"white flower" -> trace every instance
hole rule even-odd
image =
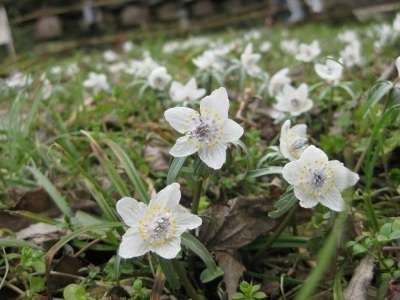
[[[25,74],[21,72],[18,72],[14,73],[6,79],[6,85],[10,88],[18,88],[27,86],[31,84],[32,82],[33,81],[31,76],[27,74]]]
[[[213,91],[210,95],[203,98],[200,102],[200,114],[196,111],[192,109],[184,107],[177,107],[166,110],[164,114],[166,120],[175,130],[184,135],[178,139],[169,153],[175,157],[183,157],[188,156],[197,152],[201,160],[212,169],[220,169],[226,160],[226,150],[229,143],[236,143],[243,134],[243,128],[236,122],[228,118],[229,101],[226,89],[222,87]]]
[[[171,259],[176,257],[181,248],[181,236],[185,231],[199,227],[202,223],[201,218],[191,213],[185,208],[179,204],[181,196],[180,187],[178,183],[172,183],[157,193],[157,195],[151,199],[149,204],[147,205],[132,198],[125,197],[118,201],[116,205],[117,211],[125,223],[129,227],[123,236],[118,251],[119,256],[126,259],[141,256],[151,251],[166,259]]]
[[[79,73],[80,69],[78,65],[76,63],[72,63],[72,64],[67,65],[65,72],[68,77],[72,77]]]
[[[342,64],[333,59],[327,58],[329,59],[326,59],[325,63],[316,63],[314,66],[315,71],[318,75],[321,78],[329,83],[338,83],[340,80],[342,76],[343,71],[343,67]]]
[[[268,91],[271,96],[275,95],[281,91],[285,85],[287,85],[291,83],[291,79],[288,75],[289,73],[289,69],[287,68],[283,68],[274,74],[271,78],[268,87]]]
[[[310,44],[305,44],[303,43],[299,45],[295,58],[300,61],[305,62],[310,62],[314,60],[321,52],[320,46],[318,41],[314,41]]]
[[[224,67],[224,62],[221,56],[215,51],[211,50],[206,50],[208,51],[205,51],[199,56],[193,59],[192,61],[196,66],[199,69],[203,71],[222,71]]]
[[[393,30],[397,32],[400,32],[400,13],[398,13],[395,18],[393,24]]]
[[[59,76],[61,74],[62,70],[62,68],[60,66],[56,65],[57,66],[53,66],[50,70],[50,73],[55,76]]]
[[[123,43],[122,47],[124,52],[127,53],[131,52],[133,50],[134,46],[133,42],[131,41],[127,41]]]
[[[166,68],[164,67],[158,67],[152,71],[148,77],[148,84],[154,89],[159,90],[161,91],[165,89],[168,84],[171,80],[171,76],[168,73]]]
[[[301,155],[305,149],[308,145],[307,132],[307,126],[304,124],[300,124],[296,125],[291,128],[291,124],[290,119],[284,122],[281,128],[280,139],[280,151],[284,157],[291,161],[299,159]]]
[[[41,83],[42,81],[42,87],[41,91],[43,99],[45,100],[49,99],[53,91],[53,88],[50,82],[47,78],[44,72],[40,78]]]
[[[112,50],[108,50],[103,53],[103,57],[106,62],[115,62],[118,58],[118,54],[116,53]]]
[[[294,55],[296,54],[298,50],[299,44],[297,40],[282,40],[280,44],[281,50],[289,54]]]
[[[260,67],[257,64],[261,57],[261,55],[257,53],[253,53],[253,47],[252,43],[249,43],[246,47],[240,58],[242,66],[245,71],[245,72],[251,76],[257,76],[261,71]]]
[[[264,53],[269,51],[272,45],[271,44],[269,41],[265,41],[260,45],[259,50],[260,52]]]
[[[390,43],[394,37],[394,33],[395,33],[392,28],[392,27],[387,24],[381,24],[375,28],[376,33],[376,39],[374,43],[373,44],[375,49],[379,51],[386,45]]]
[[[309,111],[313,106],[312,100],[308,98],[308,88],[307,84],[303,83],[297,89],[290,85],[284,86],[283,90],[276,96],[277,102],[274,108],[279,111],[288,113],[292,116],[298,116],[305,112]]]
[[[338,35],[338,38],[341,42],[350,44],[351,43],[355,42],[353,41],[358,41],[358,36],[356,32],[351,30],[346,30]]]
[[[109,65],[108,69],[111,73],[116,74],[121,72],[125,70],[126,70],[127,67],[125,63],[123,62],[117,62]]]
[[[110,87],[108,83],[107,78],[105,74],[90,72],[88,78],[83,82],[83,86],[88,89],[90,89],[95,93],[97,93],[101,91],[107,91],[111,88]]]
[[[197,86],[196,80],[195,78],[191,78],[187,83],[188,84],[184,85],[176,81],[173,81],[170,88],[169,94],[172,100],[176,102],[189,102],[194,101],[204,96],[204,95],[206,91],[205,89],[198,89]]]
[[[181,43],[177,41],[171,41],[166,43],[165,43],[162,49],[162,52],[166,54],[171,54],[175,52],[176,52],[181,49]]]
[[[300,206],[307,208],[311,208],[315,206],[319,203],[335,211],[344,211],[345,205],[341,192],[347,188],[356,184],[359,179],[359,176],[345,167],[342,163],[336,160],[329,161],[327,155],[321,150],[314,146],[310,146],[301,154],[300,159],[288,163],[284,167],[282,171],[283,178],[290,184],[294,186],[294,194],[300,201]]]
[[[344,65],[350,68],[355,66],[359,66],[362,64],[361,49],[361,44],[357,41],[347,45],[340,53],[340,55]]]
[[[161,66],[156,62],[155,62],[151,56],[145,55],[144,59],[142,60],[131,60],[128,64],[126,71],[126,73],[142,78],[147,78],[153,70]]]

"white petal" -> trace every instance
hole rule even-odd
[[[338,191],[342,191],[347,188],[354,185],[358,182],[359,178],[358,174],[353,172],[347,168],[340,162],[336,160],[332,160],[334,161],[329,161],[329,165],[332,169],[335,175],[336,183],[336,187],[340,190]]]
[[[143,215],[147,208],[146,204],[143,203],[136,200],[132,198],[126,197],[124,197],[117,202],[116,207],[118,213],[121,217],[126,225],[131,226],[136,226],[139,219]]]
[[[238,141],[243,134],[244,131],[242,127],[236,122],[230,119],[227,119],[224,124],[223,133],[223,142],[226,143],[232,143]]]
[[[290,159],[291,156],[288,151],[288,145],[287,141],[288,137],[288,133],[290,128],[291,123],[290,120],[286,120],[283,124],[281,128],[280,137],[280,143],[279,145],[281,154],[286,158]]]
[[[181,198],[180,186],[179,183],[172,183],[157,193],[157,195],[152,199],[151,200],[149,206],[160,205],[158,206],[174,209],[177,207]]]
[[[205,97],[201,100],[200,105],[200,111],[202,115],[215,115],[222,120],[228,119],[229,101],[227,92],[224,87],[220,87],[212,92],[211,95]]]
[[[123,236],[119,247],[118,254],[120,256],[125,259],[130,258],[141,256],[151,250],[149,248],[143,239],[141,237],[136,228],[130,228]]]
[[[184,133],[192,129],[193,125],[193,118],[195,118],[199,117],[199,113],[194,110],[186,107],[177,107],[168,109],[164,112],[164,116],[168,123],[176,130],[181,133]]]
[[[177,234],[181,234],[187,230],[195,229],[196,228],[202,225],[202,219],[196,215],[190,213],[187,209],[183,207],[179,207],[179,209],[175,216],[175,218],[177,226]]]
[[[300,160],[296,160],[291,162],[290,162],[285,165],[282,170],[282,175],[285,180],[290,184],[293,185],[297,185],[299,182],[300,173],[301,169],[303,166],[302,162]]]
[[[308,146],[301,155],[300,160],[304,161],[305,163],[309,162],[318,161],[327,162],[328,160],[328,158],[326,154],[320,149],[312,145],[310,146]]]
[[[345,208],[345,204],[343,199],[339,190],[335,188],[333,188],[330,192],[322,196],[320,200],[320,203],[334,211],[343,211]]]
[[[164,244],[160,246],[154,247],[151,248],[151,250],[160,256],[166,259],[172,259],[176,257],[179,252],[181,248],[181,241],[180,237],[176,237],[176,238],[171,239]]]
[[[181,99],[180,94],[183,88],[182,84],[176,81],[173,81],[170,88],[169,94],[172,100],[175,101],[181,101]]]
[[[302,137],[306,138],[307,136],[307,125],[305,124],[299,124],[294,126],[291,129],[291,130],[296,133],[295,134],[301,137]]]
[[[301,189],[297,187],[294,188],[294,193],[296,197],[296,198],[300,200],[299,205],[304,208],[312,208],[316,206],[318,204],[319,200],[320,199],[311,197]]]
[[[199,150],[198,154],[200,158],[205,164],[211,168],[216,169],[220,169],[225,162],[226,160],[226,145],[219,144],[209,147],[205,147]]]
[[[296,91],[298,96],[300,99],[304,99],[308,97],[308,88],[307,84],[304,83],[302,84],[298,87],[297,91]]]
[[[187,136],[183,136],[183,137],[178,138],[175,144],[170,150],[169,152],[172,156],[177,157],[183,157],[188,156],[198,151],[198,143],[192,139],[188,138]]]

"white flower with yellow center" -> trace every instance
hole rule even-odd
[[[336,160],[329,161],[327,155],[321,150],[314,146],[309,146],[304,150],[299,159],[288,163],[284,167],[282,171],[283,178],[290,184],[294,186],[294,193],[299,202],[300,206],[306,208],[310,208],[314,207],[319,203],[335,211],[343,211],[345,208],[345,203],[341,195],[343,190],[356,184],[359,179],[359,176],[345,167],[342,163]]]
[[[215,169],[220,169],[226,160],[226,150],[229,143],[234,143],[238,142],[243,133],[243,128],[236,122],[228,118],[229,102],[228,95],[226,89],[222,87],[213,91],[210,95],[203,98],[200,102],[200,114],[195,110],[185,107],[177,107],[166,110],[164,114],[166,120],[175,130],[185,135],[177,139],[176,143],[169,152],[175,157],[185,157],[193,154],[197,152],[201,160],[209,167]]]
[[[184,85],[176,81],[173,81],[170,88],[169,94],[171,98],[174,102],[191,102],[196,100],[204,96],[205,92],[206,92],[205,89],[198,89],[197,87],[197,83],[195,78],[192,78]]]
[[[147,205],[132,198],[125,197],[118,201],[116,205],[117,211],[125,223],[129,228],[123,236],[119,248],[118,254],[123,258],[131,258],[141,256],[148,252],[154,252],[160,256],[167,259],[175,258],[181,249],[181,236],[185,231],[197,228],[202,224],[201,218],[191,213],[185,208],[179,204],[181,196],[180,187],[179,183],[172,183],[156,194]]]
[[[307,130],[307,126],[304,124],[300,124],[296,125],[291,128],[291,124],[290,119],[284,122],[281,128],[280,139],[280,151],[283,156],[291,161],[299,159],[301,155],[305,149],[308,145]]]
[[[276,96],[277,102],[274,108],[279,111],[283,112],[288,113],[292,116],[298,116],[305,112],[309,111],[313,107],[313,103],[311,99],[309,99],[308,94],[308,88],[307,84],[303,83],[297,88],[292,87],[294,86],[289,85],[285,85],[282,91]]]
[[[320,46],[318,41],[315,41],[309,44],[300,44],[297,50],[297,53],[295,57],[298,60],[304,62],[310,62],[314,60],[321,52]]]
[[[171,75],[166,71],[168,70],[164,67],[157,67],[152,71],[148,77],[148,82],[149,86],[156,90],[160,90],[161,91],[165,89],[168,84],[171,80]]]
[[[326,59],[325,63],[316,63],[314,66],[315,71],[321,79],[322,79],[332,84],[337,84],[340,80],[342,76],[343,72],[343,68],[342,64],[333,59],[327,58],[329,59]]]

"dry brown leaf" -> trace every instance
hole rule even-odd
[[[371,256],[367,256],[362,259],[360,263],[357,267],[354,272],[351,280],[348,286],[345,290],[344,295],[345,300],[367,300],[367,291],[373,277],[374,273],[373,273],[375,262],[375,258]]]

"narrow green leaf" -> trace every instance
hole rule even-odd
[[[105,142],[109,146],[120,162],[132,183],[135,189],[141,198],[142,202],[148,203],[150,199],[148,193],[148,189],[142,179],[138,171],[129,157],[125,151],[117,144],[110,139],[106,139]]]
[[[200,257],[206,266],[206,269],[201,273],[200,278],[203,283],[209,282],[223,275],[222,269],[217,266],[211,255],[205,246],[196,238],[192,234],[188,233],[184,233],[182,236],[182,244],[193,252]]]
[[[65,199],[58,191],[45,175],[40,172],[39,170],[34,167],[28,167],[28,169],[34,176],[38,184],[44,188],[53,200],[57,206],[65,216],[72,217],[73,214],[71,209],[69,205]]]
[[[278,218],[282,216],[294,206],[298,201],[293,192],[293,188],[289,187],[287,191],[282,196],[274,205],[274,210],[270,212],[269,212],[268,216],[274,219]]]
[[[337,272],[335,277],[333,289],[333,296],[334,300],[345,300],[343,293],[342,282],[341,284],[342,274],[343,276],[342,271],[341,269],[339,272]]]
[[[186,157],[182,157],[180,158],[174,158],[169,168],[169,170],[167,176],[167,185],[171,184],[171,183],[175,182],[176,179],[178,175],[186,160]]]
[[[374,106],[383,99],[386,94],[390,92],[390,91],[393,87],[393,83],[389,81],[381,81],[376,84],[371,90],[372,90],[372,92],[369,96],[367,102],[367,109],[364,115],[364,117],[366,117]]]
[[[248,176],[251,178],[255,178],[270,175],[281,175],[282,173],[282,167],[276,166],[271,166],[269,167],[252,170],[248,172]]]
[[[0,247],[14,247],[18,248],[27,247],[39,249],[41,249],[40,247],[32,243],[28,242],[24,240],[19,239],[7,238],[0,238]]]
[[[166,277],[168,283],[171,289],[176,290],[178,290],[181,286],[178,274],[176,272],[172,263],[172,261],[164,259],[160,257],[159,258],[159,262],[162,270]]]
[[[4,211],[11,215],[14,215],[24,217],[33,220],[37,222],[40,222],[52,225],[57,225],[61,223],[62,222],[59,222],[54,219],[42,214],[36,213],[30,211],[18,210],[8,210]]]

